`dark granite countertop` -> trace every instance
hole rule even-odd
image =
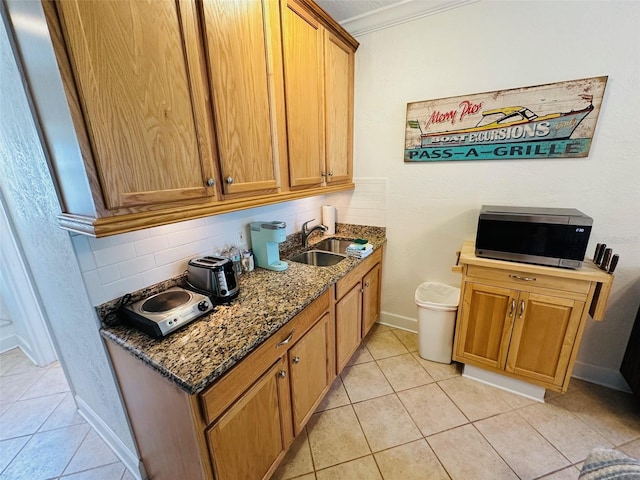
[[[334,266],[328,267],[317,267],[288,261],[288,269],[280,273],[259,268],[239,276],[240,295],[228,305],[218,305],[213,312],[196,320],[162,339],[155,339],[126,324],[117,312],[118,298],[97,307],[98,313],[102,321],[101,335],[106,339],[122,347],[189,393],[194,394],[201,392],[261,344],[337,281],[363,260],[349,257]],[[339,224],[335,238],[367,238],[377,250],[386,242],[385,228]],[[281,259],[285,260],[303,249],[297,247],[300,243],[300,233],[289,236],[281,248]],[[135,293],[131,299],[142,298],[175,285],[180,285],[184,278],[178,277]],[[310,241],[310,247],[325,236],[314,235]]]

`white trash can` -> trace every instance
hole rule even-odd
[[[419,353],[420,357],[436,362],[449,364],[452,360],[453,341],[455,321],[461,289],[444,284],[432,282],[424,282],[416,289],[415,300],[418,307],[418,331]]]

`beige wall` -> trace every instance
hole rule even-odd
[[[483,1],[357,37],[361,44],[356,56],[355,173],[357,177],[387,177],[387,248],[383,282],[384,319],[410,325],[417,316],[413,295],[416,287],[425,280],[457,284],[460,276],[451,272],[455,251],[464,239],[474,239],[478,212],[481,204],[498,204],[578,208],[594,218],[594,226],[587,255],[591,255],[597,242],[606,242],[621,256],[607,318],[600,324],[589,320],[574,374],[600,382],[621,386],[618,370],[640,298],[640,94],[640,65],[638,61],[640,2],[586,2]],[[604,75],[610,76],[589,158],[578,159],[445,162],[426,164],[403,164],[403,156],[406,104],[410,102],[575,79]]]

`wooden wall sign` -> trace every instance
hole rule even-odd
[[[404,162],[425,162],[466,160],[555,158],[568,157],[584,157],[588,155],[608,77],[603,76],[543,85],[417,102],[407,104]]]

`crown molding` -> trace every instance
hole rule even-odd
[[[478,0],[443,0],[434,6],[434,2],[427,2],[419,0],[406,0],[381,8],[339,22],[351,35],[356,36],[363,35],[388,28],[420,18],[432,15],[480,1]]]

